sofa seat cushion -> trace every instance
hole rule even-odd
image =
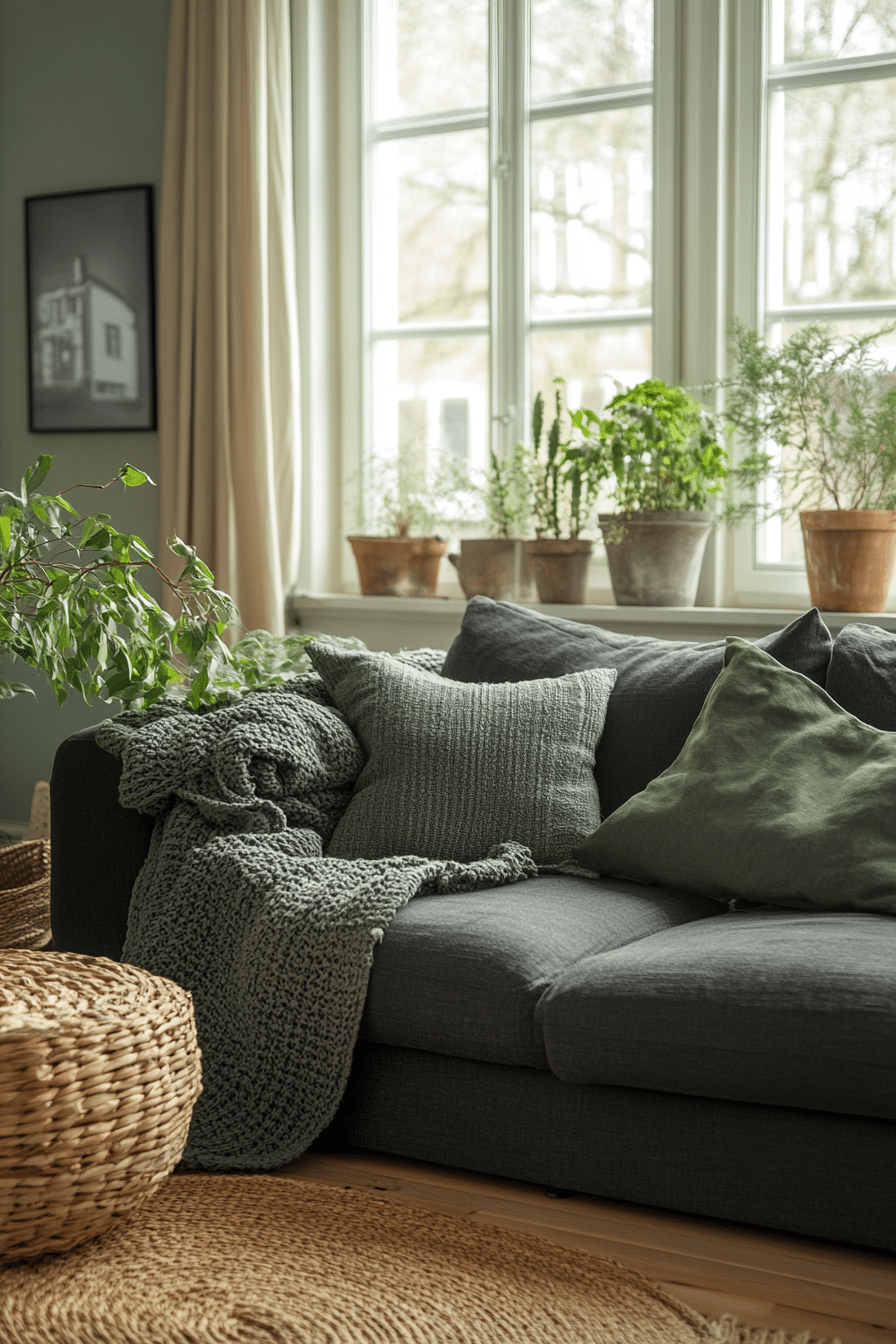
[[[578,962],[559,975],[537,1011],[550,1068],[560,1079],[577,1084],[607,1084],[885,1118],[896,1118],[896,919],[875,913],[787,911],[768,907],[732,913],[669,930]]]
[[[535,1012],[539,999],[558,974],[581,959],[619,947],[677,925],[717,914],[718,904],[707,898],[667,893],[662,887],[641,887],[625,881],[544,875],[518,883],[480,892],[417,897],[395,915],[375,953],[360,1036],[368,1041],[486,1061],[547,1069],[548,1063]]]

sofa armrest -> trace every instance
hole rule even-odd
[[[148,852],[154,819],[120,805],[118,797],[121,762],[97,745],[95,725],[70,736],[57,749],[51,780],[51,921],[54,949],[119,959],[125,938],[132,887]]]

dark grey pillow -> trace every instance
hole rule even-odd
[[[475,596],[468,603],[460,631],[449,649],[441,675],[462,682],[511,682],[555,676],[597,667],[618,669],[596,758],[595,771],[602,817],[608,816],[674,762],[685,743],[711,687],[724,665],[725,639],[703,643],[674,641],[612,633],[602,628],[539,613],[518,605]],[[782,629],[755,642],[780,663],[824,687],[833,640],[815,607]]]
[[[829,695],[846,710],[869,725],[885,731],[896,731],[896,635],[870,624],[856,622],[844,626],[834,641],[825,687]]]

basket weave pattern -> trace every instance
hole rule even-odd
[[[172,982],[110,959],[64,953],[1,949],[0,962],[0,1261],[67,1250],[97,1235],[132,1212],[158,1189],[183,1154],[194,1103],[202,1090],[201,1066],[191,994]]]
[[[45,839],[34,839],[0,849],[0,947],[38,948],[46,944],[50,937],[50,889],[51,857],[50,842]]]

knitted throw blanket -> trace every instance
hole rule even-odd
[[[313,678],[272,691],[254,692],[232,706],[201,714],[159,709],[122,715],[101,725],[97,741],[122,760],[121,804],[157,817],[149,853],[133,890],[123,960],[174,981],[192,992],[203,1064],[203,1090],[194,1110],[182,1164],[194,1168],[272,1168],[303,1152],[333,1118],[346,1084],[366,994],[373,950],[396,911],[417,894],[479,890],[536,875],[529,851],[513,841],[499,846],[481,860],[465,864],[405,856],[381,860],[334,859],[321,855],[363,764],[361,748],[339,712],[327,705]]]

